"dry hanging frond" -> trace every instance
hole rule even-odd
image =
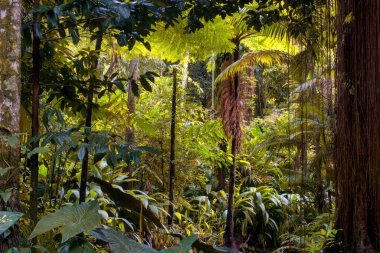
[[[236,139],[237,150],[239,150],[241,146],[242,134],[242,125],[241,127],[242,115],[243,103],[241,97],[242,85],[239,85],[240,79],[237,72],[235,78],[230,78],[223,80],[220,87],[221,97],[221,112],[223,127],[226,134],[227,138],[235,137]],[[225,69],[232,65],[232,61],[231,57],[224,61],[222,65],[222,69]],[[237,89],[235,88],[237,84]]]
[[[325,87],[327,84],[327,79],[325,78],[316,78],[309,80],[301,84],[290,93],[292,101],[296,95],[299,94],[305,93],[319,86]]]

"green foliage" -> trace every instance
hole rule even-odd
[[[153,253],[157,252],[157,251],[150,247],[146,245],[138,243],[131,239],[127,238],[123,232],[110,229],[103,229],[101,231],[105,238],[109,244],[111,249],[111,252],[130,253],[134,252],[139,253],[147,252],[148,253]]]
[[[5,237],[8,235],[4,234],[7,230],[13,226],[23,215],[22,213],[14,212],[9,212],[1,211],[0,214],[0,235]]]
[[[68,240],[78,234],[84,232],[90,231],[95,228],[100,224],[100,214],[98,213],[99,207],[98,203],[95,201],[79,204],[75,204],[71,206],[66,206],[60,209],[53,213],[47,215],[40,220],[29,237],[31,239],[37,236],[45,233],[54,229],[58,229],[59,233],[62,234],[62,244]]]
[[[334,227],[330,214],[323,214],[315,218],[312,222],[305,224],[305,223],[298,227],[294,233],[284,233],[284,239],[281,246],[274,252],[278,253],[282,252],[286,252],[290,250],[296,250],[299,252],[308,252],[312,253],[321,252],[326,248],[331,247],[335,244],[336,236],[338,231],[332,227]],[[303,230],[302,234],[299,233],[299,229]]]
[[[96,252],[89,242],[84,238],[81,236],[74,236],[61,244],[58,249],[58,253],[94,253]]]
[[[163,226],[159,219],[158,214],[158,208],[154,205],[148,203],[148,201],[152,199],[145,195],[139,200],[139,196],[131,191],[124,191],[120,186],[118,187],[100,179],[94,177],[92,180],[101,186],[104,191],[109,195],[110,199],[114,201],[116,206],[121,209],[126,211],[125,217],[132,221],[136,225],[144,225],[139,229],[142,230],[148,226],[147,222],[152,223],[158,227],[163,229]],[[144,220],[144,224],[140,223]]]
[[[181,240],[178,245],[172,248],[162,250],[158,251],[144,244],[138,243],[133,240],[126,237],[124,233],[111,229],[103,229],[99,231],[109,244],[110,244],[111,252],[124,253],[156,253],[160,252],[165,253],[187,253],[190,251],[193,244],[196,240],[198,236],[193,236],[187,237]]]
[[[228,66],[216,79],[215,82],[217,83],[227,79],[245,70],[250,66],[259,64],[259,63],[268,65],[279,64],[285,55],[283,52],[275,50],[265,50],[261,51],[251,51],[245,54],[237,61]]]
[[[334,78],[334,72],[325,73],[331,64],[333,48],[326,43],[335,39],[327,25],[319,20],[319,14],[328,16],[324,1],[233,1],[183,0],[161,1],[118,1],[114,0],[74,1],[48,1],[34,9],[25,1],[24,34],[22,72],[23,80],[22,101],[25,112],[22,131],[30,131],[30,86],[32,73],[31,34],[32,15],[37,14],[41,22],[37,32],[41,40],[40,92],[41,134],[26,140],[22,134],[6,137],[10,146],[21,144],[21,193],[23,209],[28,210],[30,177],[28,158],[39,153],[38,207],[42,218],[31,234],[26,219],[20,219],[21,234],[38,238],[38,243],[45,252],[174,252],[189,252],[191,247],[206,253],[231,252],[223,246],[227,204],[228,170],[232,163],[231,146],[224,133],[219,115],[220,92],[216,86],[214,108],[210,109],[211,71],[218,74],[225,54],[238,50],[242,57],[223,71],[215,82],[240,74],[244,89],[240,95],[242,105],[246,104],[241,126],[245,131],[243,147],[237,158],[235,209],[235,234],[242,251],[263,251],[292,250],[316,252],[331,244],[336,233],[331,222],[318,218],[316,208],[316,189],[322,192],[326,209],[334,208],[329,198],[334,195],[330,180],[332,174],[331,149],[331,115],[325,112],[328,81],[321,76],[331,75],[330,84]],[[172,68],[178,68],[178,79],[188,86],[178,87],[176,130],[175,225],[167,229],[164,224],[168,204],[169,124],[171,118]],[[77,204],[81,177],[81,166],[87,151],[89,155],[89,180],[87,184],[86,203]],[[259,81],[267,108],[259,118],[254,118]],[[91,130],[84,126],[89,91],[94,93]],[[132,80],[128,60],[139,57],[138,81]],[[6,180],[19,170],[0,167],[0,176]],[[6,234],[19,217],[0,223]],[[101,51],[91,49],[100,32],[103,36]],[[9,200],[12,189],[1,189],[0,196],[5,203]],[[319,164],[321,169],[322,189],[315,175]],[[133,130],[134,143],[125,136],[126,129]],[[130,96],[136,96],[136,108],[130,105]],[[186,76],[185,62],[190,63],[190,76]],[[39,148],[31,148],[34,141],[40,142]],[[24,240],[22,247],[30,247],[30,241]],[[173,236],[183,239],[177,246]],[[296,228],[301,224],[307,233]],[[306,162],[301,166],[301,153]]]

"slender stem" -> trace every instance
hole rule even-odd
[[[175,168],[175,126],[176,110],[176,106],[177,84],[177,71],[174,67],[173,72],[173,85],[172,106],[172,110],[171,129],[171,133],[170,154],[170,160],[169,169],[170,173],[169,178],[169,199],[170,203],[169,208],[169,212],[168,225],[171,226],[173,225],[174,211],[174,190]]]
[[[37,14],[33,14],[33,50],[32,54],[33,62],[33,73],[32,96],[32,137],[37,137],[39,134],[39,90],[40,68],[40,39],[38,35],[39,23],[39,18]],[[38,156],[38,152],[31,157],[30,162],[31,177],[30,180],[31,187],[30,196],[30,205],[31,227],[34,227],[38,221],[38,191],[37,193],[38,185],[39,167],[38,163],[39,159]],[[32,144],[32,149],[39,147],[39,141],[35,140]],[[34,8],[38,8],[40,4],[39,0],[34,0]]]
[[[215,103],[214,105],[215,101],[215,70],[213,67],[212,72],[212,89],[211,94],[212,92],[211,97],[211,109],[214,110],[215,108]]]
[[[85,126],[85,134],[84,143],[88,144],[89,142],[89,136],[91,132],[92,118],[92,109],[94,88],[93,84],[90,83],[88,95],[87,100],[87,110]],[[82,162],[82,166],[81,177],[79,195],[80,195],[79,200],[80,203],[85,202],[86,194],[86,188],[88,176],[88,170],[89,156],[88,149],[86,148],[84,157]],[[100,33],[97,39],[95,49],[98,52],[101,48],[102,41],[103,37],[102,33]],[[98,64],[98,58],[97,58],[94,65],[94,69],[96,69]]]

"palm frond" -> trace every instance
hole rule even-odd
[[[215,80],[215,83],[218,83],[224,80],[226,80],[256,64],[261,63],[269,65],[278,64],[285,60],[286,54],[280,51],[276,50],[264,50],[260,51],[251,51],[245,54],[237,61],[233,63],[224,69],[218,76]]]
[[[260,32],[261,35],[263,36],[272,38],[280,40],[285,40],[285,38],[288,42],[289,44],[290,39],[289,35],[287,32],[287,26],[285,22],[276,22],[272,24],[264,27]]]
[[[296,93],[301,93],[309,90],[317,86],[318,85],[325,85],[327,84],[327,80],[324,78],[315,78],[303,83],[296,88],[292,91],[292,95],[294,95]]]

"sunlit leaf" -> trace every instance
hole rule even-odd
[[[99,204],[95,201],[79,204],[75,204],[71,206],[66,206],[56,211],[45,216],[39,221],[29,237],[31,239],[37,236],[57,228],[62,235],[62,243],[66,241],[76,235],[83,232],[89,231],[97,227],[100,223],[101,216],[98,212],[99,208]]]

